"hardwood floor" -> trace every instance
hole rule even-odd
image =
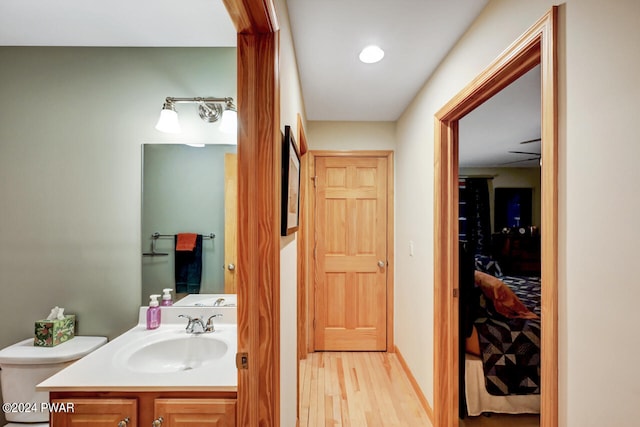
[[[540,427],[540,419],[539,415],[517,415],[497,414],[493,414],[488,417],[482,416],[474,417],[470,417],[460,421],[459,427]]]
[[[357,427],[433,427],[430,422],[395,354],[379,352],[320,352],[308,354],[300,365],[300,427],[332,426]]]

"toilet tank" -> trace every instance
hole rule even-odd
[[[36,385],[58,372],[75,361],[106,343],[107,339],[103,337],[89,337],[78,336],[55,347],[33,347],[33,337],[0,350],[0,381],[4,403],[10,403],[35,405],[35,408],[16,411],[6,411],[5,416],[8,422],[47,422],[49,418],[49,411],[40,411],[41,404],[49,401],[49,392],[36,391]]]

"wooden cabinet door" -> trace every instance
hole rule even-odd
[[[162,427],[236,427],[236,399],[215,399],[175,398],[160,398],[155,400],[154,408],[157,421],[161,416],[163,420]]]
[[[50,404],[51,416],[51,427],[137,427],[137,399],[85,398],[68,398],[66,399],[52,399]]]
[[[387,157],[316,157],[316,237],[315,350],[336,351],[386,351],[387,305]]]

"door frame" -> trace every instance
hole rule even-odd
[[[350,151],[312,150],[307,153],[309,174],[307,198],[308,202],[303,208],[306,213],[307,220],[301,224],[304,235],[308,237],[305,242],[308,265],[307,296],[308,352],[315,352],[314,322],[315,316],[315,268],[314,251],[316,238],[315,233],[315,198],[313,181],[315,177],[315,157],[386,157],[388,166],[387,175],[387,287],[386,295],[387,301],[386,313],[387,317],[386,333],[387,337],[386,351],[392,354],[395,350],[394,339],[394,268],[395,264],[394,253],[394,152],[386,150]]]
[[[222,0],[237,31],[237,94],[238,134],[238,254],[236,270],[238,327],[237,352],[247,354],[247,369],[238,369],[237,398],[237,425],[275,427],[280,426],[280,188],[281,139],[280,124],[279,28],[274,0]]]
[[[457,297],[458,275],[458,123],[460,119],[538,64],[541,64],[541,82],[542,104],[541,114],[542,158],[541,176],[542,192],[541,239],[541,286],[542,290],[541,309],[541,427],[558,427],[558,303],[557,299],[558,251],[558,199],[557,40],[558,6],[554,7],[499,56],[495,61],[435,114],[435,141],[434,174],[435,184],[434,239],[435,243],[434,262],[434,344],[434,414],[436,427],[458,427],[458,367],[458,301]]]

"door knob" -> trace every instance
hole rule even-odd
[[[380,259],[377,263],[380,268],[383,268],[385,266],[385,262],[381,260]]]
[[[231,263],[229,264],[228,265],[228,270],[233,271],[235,270],[235,264]]]
[[[131,420],[127,417],[126,417],[120,421],[117,426],[118,427],[126,427],[130,421]]]
[[[158,427],[162,426],[164,420],[162,416],[159,416],[157,419],[152,422],[152,427]]]

